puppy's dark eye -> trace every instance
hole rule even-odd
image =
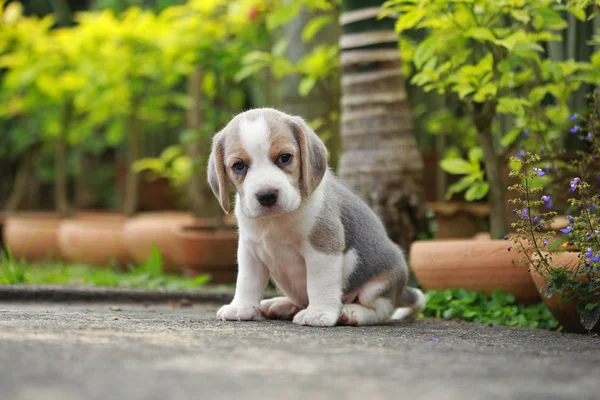
[[[287,153],[285,153],[280,155],[277,161],[280,165],[287,165],[291,162],[292,158],[292,155]]]
[[[239,161],[235,163],[234,163],[232,167],[233,171],[239,174],[241,174],[245,172],[247,168],[247,165],[244,163],[240,161]]]

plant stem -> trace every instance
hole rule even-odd
[[[13,188],[5,206],[5,211],[8,213],[12,213],[16,211],[22,201],[25,194],[29,176],[33,168],[35,159],[38,153],[40,147],[38,143],[29,147],[25,151],[19,165],[15,179],[13,184]]]
[[[481,113],[475,117],[475,123],[477,128],[479,140],[484,156],[484,164],[486,173],[490,186],[489,196],[490,214],[490,231],[492,238],[500,238],[506,235],[508,231],[508,223],[506,217],[506,194],[507,190],[502,172],[504,159],[503,155],[498,155],[496,151],[493,135],[491,131],[491,126],[496,106],[490,102],[488,102]]]
[[[188,79],[187,86],[187,90],[192,100],[192,105],[188,111],[186,120],[187,128],[191,130],[197,131],[201,124],[203,116],[202,91],[201,86],[203,75],[203,71],[201,67],[197,67]],[[201,168],[193,173],[188,186],[188,194],[191,204],[190,208],[193,215],[197,218],[201,216],[206,207],[206,200],[205,196],[206,186],[204,177],[205,168]],[[202,149],[208,148],[210,143],[206,140],[202,140],[188,145],[186,150],[193,163],[197,161],[201,158]]]
[[[125,216],[130,217],[137,212],[139,205],[140,178],[134,169],[134,163],[142,157],[142,141],[141,122],[138,115],[141,99],[137,98],[133,100],[132,108],[129,117],[129,137],[128,160],[128,172],[125,195],[124,212]]]
[[[55,143],[55,183],[54,188],[55,206],[59,214],[63,217],[70,217],[73,213],[68,198],[68,183],[66,159],[67,157],[67,140],[70,127],[74,112],[74,107],[72,99],[68,98],[63,105],[63,110],[61,126],[61,131]]]

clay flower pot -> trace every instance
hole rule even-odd
[[[125,240],[129,251],[134,260],[138,263],[144,263],[150,256],[155,245],[158,249],[163,259],[163,267],[165,271],[174,272],[181,272],[175,259],[176,247],[176,241],[175,232],[176,228],[182,225],[193,223],[193,218],[189,213],[183,212],[158,212],[141,214],[125,221],[124,232]]]
[[[13,256],[18,259],[22,258],[31,262],[54,259],[59,254],[57,232],[60,220],[58,215],[53,213],[17,213],[19,214],[8,215],[5,217],[3,229],[3,237],[5,244],[10,250]]]
[[[537,272],[532,268],[530,272],[531,277],[537,288],[541,293],[541,297],[552,313],[564,329],[568,332],[579,333],[583,333],[588,332],[584,329],[576,310],[576,300],[571,301],[561,300],[560,294],[554,294],[551,298],[546,297],[545,292],[542,288],[546,285],[547,281]],[[552,254],[551,267],[564,267],[568,270],[572,271],[576,269],[579,263],[579,252],[565,252]],[[600,323],[598,323],[592,331],[596,332],[600,332]],[[586,278],[580,277],[581,281]]]
[[[62,256],[66,261],[98,265],[108,265],[114,263],[118,265],[126,265],[132,261],[125,242],[124,233],[124,224],[125,220],[123,216],[117,216],[113,214],[103,218],[99,215],[84,217],[80,219],[69,219],[61,221],[58,231],[58,245]]]
[[[427,203],[427,207],[435,213],[435,220],[437,227],[435,234],[436,239],[470,238],[481,231],[482,220],[489,216],[489,206],[485,204],[461,202],[433,202]]]
[[[203,274],[211,275],[210,284],[230,284],[235,283],[237,274],[237,245],[238,237],[237,226],[226,221],[224,226],[217,227],[216,221],[211,219],[198,219],[192,223],[183,225],[175,229],[176,245],[176,252],[175,256],[176,262],[182,265],[185,274],[191,277]]]
[[[515,296],[517,302],[528,304],[539,302],[540,298],[537,290],[530,277],[527,264],[521,263],[513,263],[513,260],[522,258],[519,253],[507,250],[514,243],[504,240],[445,240],[417,241],[411,246],[409,258],[411,266],[418,280],[425,290],[443,290],[453,288],[461,288],[478,291],[483,291],[490,294],[497,289],[501,289]]]

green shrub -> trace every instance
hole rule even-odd
[[[527,306],[515,303],[515,297],[500,290],[495,291],[489,296],[482,292],[469,291],[464,289],[451,289],[442,291],[431,290],[426,293],[427,301],[427,306],[423,314],[426,317],[430,317],[484,323],[489,323],[503,325],[557,330],[560,326],[548,309],[543,303]]]

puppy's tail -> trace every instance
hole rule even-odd
[[[422,291],[418,289],[406,286],[403,290],[398,298],[398,305],[400,308],[396,309],[391,318],[393,320],[413,319],[421,312],[425,309],[426,303],[426,298]]]

